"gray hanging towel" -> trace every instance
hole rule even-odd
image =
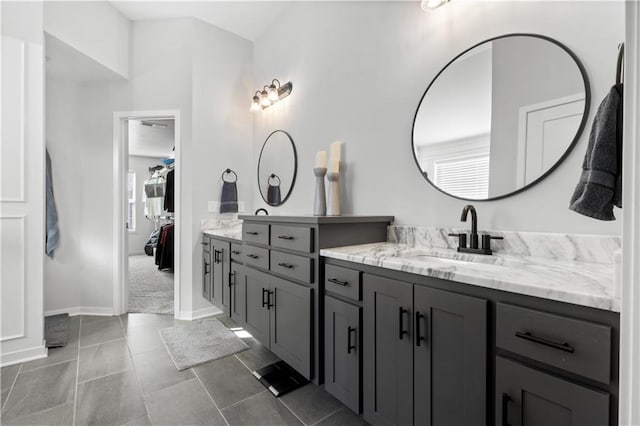
[[[623,84],[616,84],[611,89],[598,108],[591,130],[588,146],[583,163],[581,176],[570,202],[570,209],[579,213],[596,219],[610,221],[616,219],[613,210],[614,205],[621,208],[622,190],[622,102]]]
[[[220,213],[233,213],[238,212],[237,188],[236,184],[237,180],[237,175],[231,169],[226,169],[222,175],[223,185],[221,195],[220,209]],[[225,174],[232,174],[236,177],[234,181],[228,181],[224,180]]]
[[[48,150],[46,150],[46,228],[45,251],[47,256],[53,257],[54,252],[58,245],[59,241],[58,216],[54,198],[52,178],[52,172],[51,159]]]
[[[268,179],[267,198],[267,202],[269,205],[276,206],[281,204],[280,178],[276,174],[271,174]],[[272,179],[277,181],[274,186],[271,182]]]

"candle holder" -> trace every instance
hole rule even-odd
[[[316,180],[314,200],[313,214],[316,216],[324,216],[327,214],[326,199],[326,194],[325,187],[324,178],[327,172],[327,167],[317,167],[313,169]]]
[[[333,216],[341,216],[340,201],[340,187],[339,182],[340,172],[332,172],[327,174],[327,178],[331,184],[331,195],[328,215]]]

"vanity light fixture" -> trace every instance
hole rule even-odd
[[[449,2],[451,0],[422,0],[421,3],[421,8],[425,11],[427,11],[435,9]]]
[[[259,90],[255,92],[250,109],[253,112],[266,108],[276,103],[289,95],[292,90],[292,83],[288,82],[281,86],[280,80],[274,79],[269,86],[265,85],[262,91]]]

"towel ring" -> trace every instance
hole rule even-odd
[[[228,168],[222,173],[221,177],[224,183],[225,182],[230,182],[232,183],[237,182],[237,174],[232,170]],[[235,180],[231,181],[226,181],[225,179],[225,175],[228,174],[233,174]]]
[[[280,178],[275,174],[272,173],[269,177],[267,181],[268,184],[271,185],[271,180],[273,179],[277,179],[277,184],[271,186],[280,186],[281,182]]]

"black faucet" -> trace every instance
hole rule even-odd
[[[270,215],[269,214],[267,210],[263,208],[260,208],[255,211],[254,215],[258,215],[258,213],[262,212],[266,215]]]
[[[459,239],[459,244],[457,250],[459,252],[465,252],[479,254],[491,255],[492,251],[490,245],[491,239],[503,239],[503,237],[493,236],[487,234],[482,236],[482,247],[479,249],[479,238],[477,230],[477,211],[473,205],[466,205],[463,209],[461,215],[461,221],[466,223],[469,212],[471,213],[471,232],[469,235],[469,247],[467,247],[467,234],[463,233],[457,234],[449,234],[449,236],[456,237]]]

